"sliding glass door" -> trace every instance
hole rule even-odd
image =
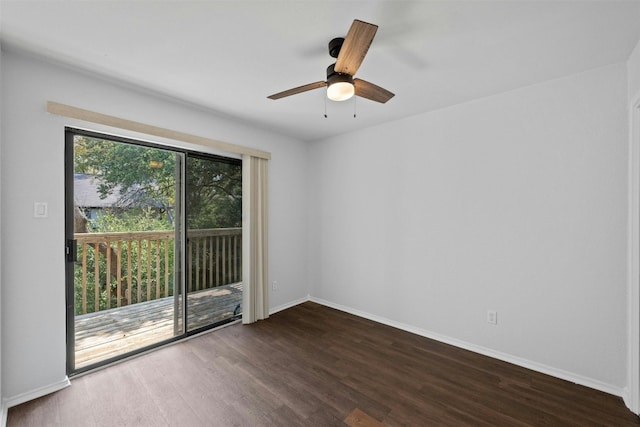
[[[241,280],[242,268],[241,262],[242,226],[241,208],[242,200],[242,171],[240,162],[191,154],[187,156],[186,171],[186,198],[187,248],[187,330],[192,331],[208,325],[226,321],[230,318],[237,318],[241,317],[242,284]]]
[[[232,320],[241,314],[241,166],[238,161],[163,147],[143,142],[74,129],[66,129],[66,195],[68,371],[71,375],[182,337],[188,334]]]

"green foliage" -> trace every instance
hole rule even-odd
[[[163,211],[156,211],[151,208],[147,207],[145,208],[119,209],[109,209],[104,211],[96,220],[92,221],[92,226],[96,232],[119,232],[140,231],[173,230],[173,225],[168,217],[167,213]]]
[[[175,204],[176,160],[176,154],[169,151],[82,136],[76,136],[74,142],[74,160],[75,172],[91,174],[100,178],[99,192],[103,199],[119,185],[121,194],[137,193],[143,194],[151,200],[162,201],[169,206]]]
[[[112,270],[107,269],[106,245],[102,252],[96,250],[94,245],[78,246],[78,260],[83,260],[83,251],[86,251],[86,269],[83,273],[81,262],[75,270],[74,282],[75,288],[75,314],[82,314],[82,276],[86,275],[87,313],[105,309],[117,307],[117,269],[118,253],[120,258],[121,290],[121,306],[156,299],[156,286],[161,296],[173,296],[174,277],[173,273],[174,257],[174,238],[160,241],[143,240],[139,246],[137,241],[132,241],[130,246],[127,241],[121,242],[118,248],[118,242],[111,242],[110,258],[113,265]],[[96,232],[119,232],[173,230],[165,216],[160,216],[150,208],[120,212],[108,210],[95,221]],[[97,310],[95,302],[96,289],[95,282],[95,273],[96,253],[98,257],[98,288],[99,300]],[[107,287],[107,271],[110,271],[109,283]],[[131,272],[127,269],[131,257]],[[168,267],[164,262],[168,257]],[[138,287],[141,291],[138,299]],[[155,259],[160,259],[159,266]],[[164,282],[167,276],[168,285]],[[130,293],[127,299],[127,288]]]
[[[99,191],[103,199],[118,187],[122,195],[144,195],[149,199],[168,208],[174,206],[176,201],[176,159],[179,154],[169,151],[99,139],[79,135],[75,137],[74,152],[75,172],[94,175],[100,179]],[[242,185],[242,169],[240,165],[203,157],[188,155],[186,170],[186,186],[187,224],[190,229],[241,227]],[[132,206],[125,200],[122,206]]]
[[[241,212],[242,208],[242,170],[240,165],[212,161],[205,158],[189,157],[187,165],[187,221],[189,229],[221,228],[240,227],[242,222]]]
[[[167,249],[167,241],[161,241],[159,248],[155,242],[143,241],[140,248],[135,241],[130,248],[126,243],[121,247],[120,260],[124,266],[121,278],[121,294],[117,296],[117,276],[111,273],[107,287],[107,264],[106,257],[98,251],[99,256],[98,299],[98,310],[117,307],[119,297],[121,305],[127,305],[173,295],[173,238],[169,242],[169,262],[168,269],[164,262],[164,253]],[[87,269],[85,273],[87,280],[86,298],[87,302],[86,312],[91,313],[96,311],[95,296],[96,292],[95,277],[95,264],[96,250],[92,244],[79,248],[79,257],[83,257],[83,250],[87,250]],[[75,268],[75,285],[76,293],[75,310],[76,314],[82,314],[82,278],[83,272],[81,268]],[[132,260],[130,272],[126,267],[130,256]],[[160,259],[160,264],[156,264],[156,254]],[[111,262],[117,262],[117,257],[112,257]],[[127,289],[130,289],[130,295],[127,299]],[[168,282],[163,279],[167,276]],[[138,287],[141,291],[138,296]],[[111,246],[115,249],[116,245]]]

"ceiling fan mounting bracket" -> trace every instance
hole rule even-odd
[[[341,37],[339,37],[331,40],[328,45],[329,53],[331,57],[336,58],[337,58],[340,52],[340,51],[345,39]]]

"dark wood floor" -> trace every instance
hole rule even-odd
[[[637,417],[627,410],[619,398],[392,328],[312,303],[305,303],[274,315],[270,319],[246,326],[236,324],[72,380],[72,387],[10,409],[7,426],[321,426],[344,425],[434,426],[635,426],[640,424]]]

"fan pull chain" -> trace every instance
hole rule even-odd
[[[354,100],[354,104],[353,102],[354,108],[354,112],[353,117],[356,118],[356,114],[357,110],[356,107],[357,103],[356,105],[357,96],[353,96]]]
[[[353,104],[354,109],[353,112],[353,117],[356,118],[357,116],[357,97],[355,96],[352,98],[354,99]],[[327,118],[328,118],[327,109],[327,97],[324,97],[324,117]]]

